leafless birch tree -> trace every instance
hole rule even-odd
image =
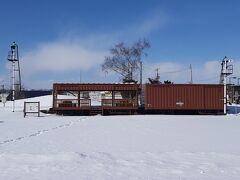
[[[142,55],[148,55],[143,51],[147,48],[150,48],[150,44],[147,40],[143,39],[145,40],[139,40],[136,42],[130,47],[126,46],[123,42],[120,43],[115,45],[115,47],[111,48],[110,51],[111,56],[106,56],[105,59],[104,63],[102,65],[102,70],[106,72],[111,71],[113,71],[121,75],[124,83],[127,82],[137,82],[133,77],[135,73],[139,70]]]

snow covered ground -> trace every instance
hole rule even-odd
[[[23,117],[23,100],[16,102],[16,112],[11,112],[11,102],[7,103],[5,109],[0,103],[0,180],[56,180],[83,179],[94,180],[98,179],[117,180],[129,179],[132,180],[145,179],[182,180],[231,180],[238,180],[240,176],[240,115],[214,116],[181,116],[159,115],[115,116],[95,116],[91,117],[75,116],[61,116],[41,114],[41,118],[34,115]],[[52,96],[37,97],[26,101],[40,101],[42,110],[52,106]]]

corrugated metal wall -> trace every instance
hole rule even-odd
[[[145,87],[145,109],[148,110],[223,110],[223,85],[208,85],[198,84],[200,85],[192,84],[163,84],[158,85],[148,84]]]

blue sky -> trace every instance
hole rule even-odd
[[[189,64],[193,65],[193,80],[197,83],[218,83],[221,59],[226,55],[234,60],[234,69],[235,75],[240,77],[240,45],[240,26],[239,22],[240,12],[240,1],[203,0],[199,1],[193,0],[150,0],[146,1],[128,0],[116,1],[104,0],[100,1],[94,0],[83,1],[79,0],[43,0],[39,1],[29,0],[13,1],[0,0],[0,61],[1,65],[0,74],[1,84],[10,85],[10,70],[6,58],[12,41],[17,41],[20,51],[20,60],[23,85],[27,88],[51,88],[53,82],[80,82],[105,82],[119,82],[119,77],[112,73],[106,74],[101,72],[101,64],[109,53],[109,48],[122,41],[130,44],[140,38],[146,38],[151,42],[151,47],[148,51],[148,56],[143,58],[145,78],[153,76],[156,68],[160,68],[161,80],[169,79],[176,83],[185,83],[189,81]],[[166,72],[182,71],[178,73],[166,73]]]

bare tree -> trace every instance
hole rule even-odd
[[[128,47],[122,42],[118,44],[114,47],[110,49],[110,52],[111,56],[106,56],[105,59],[104,63],[102,65],[102,70],[106,72],[111,71],[113,71],[119,74],[123,77],[123,82],[138,82],[133,79],[134,72],[135,74],[140,67],[140,63],[142,55],[147,55],[144,51],[145,49],[150,47],[150,43],[146,40],[145,39],[143,40],[139,40],[136,42],[130,47]]]

